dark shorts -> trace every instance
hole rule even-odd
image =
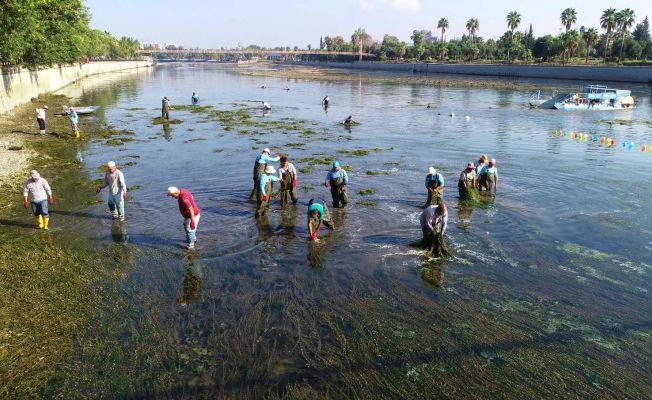
[[[37,122],[40,130],[44,130],[46,129],[45,124],[45,120],[43,119],[37,118]]]

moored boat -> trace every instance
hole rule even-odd
[[[565,93],[550,97],[542,100],[540,90],[532,94],[529,102],[531,106],[540,108],[564,110],[615,110],[632,108],[634,105],[634,99],[632,98],[630,90],[612,89],[602,85],[588,85],[583,87],[581,92],[571,93]]]

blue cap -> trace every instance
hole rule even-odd
[[[333,163],[333,168],[337,168],[340,167],[340,163],[336,161],[336,162]]]

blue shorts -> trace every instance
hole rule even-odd
[[[45,130],[46,128],[45,124],[45,120],[43,119],[37,118],[37,120],[39,127],[40,130]]]
[[[48,215],[48,203],[47,199],[39,202],[31,202],[31,207],[34,215],[36,216],[41,215],[47,217]]]

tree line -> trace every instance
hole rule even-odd
[[[2,0],[0,4],[0,63],[4,66],[24,66],[32,68],[100,59],[106,60],[131,58],[135,56],[140,44],[132,38],[124,37],[117,39],[107,32],[91,29],[89,25],[90,18],[89,13],[81,0]]]
[[[320,50],[344,51],[373,53],[380,61],[409,59],[419,61],[429,61],[468,62],[476,60],[513,62],[517,61],[534,62],[554,62],[569,63],[574,56],[577,61],[580,57],[588,64],[589,59],[621,63],[625,60],[652,60],[652,43],[648,18],[646,17],[634,27],[636,13],[628,8],[619,11],[611,7],[603,12],[599,22],[599,28],[582,26],[578,29],[574,29],[577,22],[577,11],[572,8],[566,8],[560,15],[562,30],[558,35],[547,35],[535,37],[532,25],[520,32],[522,19],[521,14],[516,11],[509,12],[505,19],[507,30],[500,38],[486,40],[477,34],[480,32],[480,21],[476,18],[470,18],[466,23],[466,33],[460,39],[446,40],[445,34],[451,26],[447,18],[440,18],[437,24],[435,34],[430,30],[414,30],[411,36],[411,43],[407,43],[394,36],[386,34],[382,40],[374,40],[363,28],[358,28],[347,42],[342,36],[326,36],[320,38]]]

